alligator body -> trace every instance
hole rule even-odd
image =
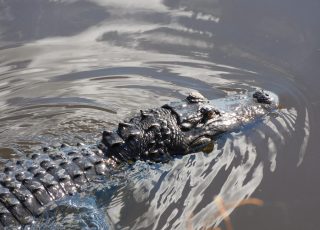
[[[101,142],[96,146],[82,146],[72,147],[63,145],[57,150],[44,149],[44,153],[33,153],[25,159],[21,159],[7,162],[3,170],[0,174],[0,229],[5,227],[14,228],[30,224],[47,209],[49,205],[62,198],[80,191],[82,186],[91,182],[102,176],[108,176],[119,162],[133,162],[137,160],[147,160],[159,162],[166,162],[175,155],[182,155],[203,150],[219,135],[248,123],[276,109],[278,105],[278,99],[276,95],[265,91],[256,91],[258,92],[232,96],[222,100],[209,100],[198,93],[192,93],[183,101],[167,104],[159,108],[142,111],[138,115],[119,124],[118,128],[113,131],[104,131]]]

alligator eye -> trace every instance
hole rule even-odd
[[[213,107],[211,106],[205,106],[203,107],[202,107],[200,111],[203,115],[205,119],[211,119],[216,115],[220,115],[220,112]]]
[[[198,92],[194,91],[196,92],[192,92],[187,96],[186,100],[190,103],[194,103],[205,102],[203,101],[207,100],[203,95]]]
[[[214,116],[214,112],[212,111],[208,111],[206,114],[206,115],[208,119],[212,119]]]

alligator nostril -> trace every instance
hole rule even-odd
[[[266,96],[269,96],[269,94],[265,93]]]

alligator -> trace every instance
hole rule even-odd
[[[159,108],[145,110],[119,124],[115,131],[103,131],[101,141],[94,145],[78,145],[73,147],[63,144],[58,148],[43,148],[43,151],[30,153],[23,159],[10,160],[6,162],[0,175],[0,229],[4,228],[15,229],[32,224],[51,204],[68,196],[80,192],[85,184],[96,183],[98,177],[110,176],[113,170],[123,163],[129,164],[138,160],[154,162],[166,162],[175,156],[210,150],[213,142],[219,135],[236,129],[256,120],[277,109],[278,105],[278,97],[272,92],[258,90],[254,92],[233,95],[223,99],[209,100],[197,92],[190,93],[183,101],[169,103]]]

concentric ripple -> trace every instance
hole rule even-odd
[[[245,199],[256,197],[270,203],[270,207],[278,207],[273,203],[287,185],[282,182],[304,166],[311,138],[318,129],[318,102],[314,91],[308,89],[313,83],[312,78],[300,72],[308,72],[309,65],[319,53],[314,48],[318,40],[313,38],[311,30],[304,24],[282,14],[294,4],[274,2],[272,6],[277,9],[272,16],[263,12],[271,6],[264,4],[228,1],[154,0],[121,1],[115,0],[59,0],[29,0],[27,5],[18,1],[4,0],[0,2],[0,151],[1,163],[47,145],[57,145],[63,142],[74,144],[78,142],[95,143],[100,137],[102,130],[114,128],[118,122],[142,109],[156,107],[173,100],[182,99],[191,91],[198,91],[211,100],[262,88],[276,93],[280,99],[280,109],[250,125],[221,136],[215,141],[213,151],[208,154],[201,152],[178,158],[167,164],[153,164],[142,162],[126,167],[107,183],[92,186],[87,193],[63,200],[31,227],[35,229],[195,229],[219,226],[226,215],[237,213],[237,207]],[[312,174],[308,173],[291,180],[291,188],[297,189],[294,179],[300,186],[301,180]],[[283,197],[293,192],[287,190],[279,199],[287,207],[294,199],[284,201]],[[223,202],[225,213],[221,212],[217,199]],[[299,19],[304,7],[297,7]],[[308,192],[316,191],[312,183]],[[293,71],[299,65],[302,71]],[[278,5],[284,4],[283,11]],[[301,194],[306,192],[302,187]],[[244,223],[251,220],[240,220]]]

